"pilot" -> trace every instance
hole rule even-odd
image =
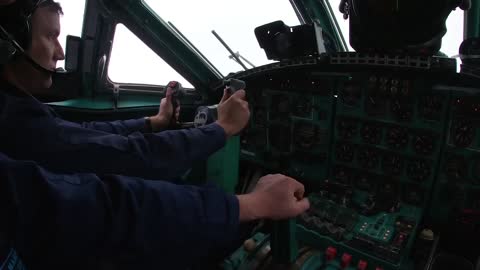
[[[1,150],[17,159],[37,161],[15,161],[0,153],[0,261],[0,267],[9,267],[12,262],[24,261],[28,269],[98,269],[103,262],[113,262],[120,269],[178,269],[205,260],[207,256],[223,252],[239,237],[240,223],[264,218],[279,219],[293,217],[309,208],[309,201],[303,197],[303,185],[283,175],[269,175],[262,178],[252,193],[244,195],[229,195],[213,187],[195,187],[109,174],[113,173],[152,177],[147,179],[170,178],[181,172],[195,160],[203,159],[223,146],[227,137],[237,133],[246,125],[249,117],[248,105],[244,100],[245,91],[240,91],[229,97],[225,94],[219,107],[219,121],[198,129],[143,134],[143,119],[120,122],[76,124],[61,119],[47,107],[30,95],[51,86],[51,74],[42,70],[54,68],[57,60],[63,59],[63,52],[58,43],[60,5],[50,0],[40,2],[29,19],[33,28],[22,37],[17,24],[6,18],[14,13],[3,12],[0,17],[1,25],[13,33],[26,49],[26,55],[18,54],[3,67],[0,91],[0,129],[2,133]],[[0,4],[8,4],[11,11],[30,1],[0,0]]]
[[[0,270],[3,262],[6,269],[24,269],[6,267],[14,261],[18,264],[22,262],[27,269],[97,269],[104,264],[116,269],[184,269],[207,261],[210,257],[222,254],[237,245],[243,226],[251,221],[264,218],[279,219],[297,216],[309,207],[308,198],[303,198],[304,186],[298,182],[283,175],[269,175],[262,178],[251,193],[242,195],[229,195],[213,187],[200,187],[174,184],[162,181],[150,181],[115,175],[75,174],[56,174],[43,169],[32,161],[15,161],[0,153],[0,260]]]
[[[145,119],[109,122],[96,122],[79,124],[63,120],[50,108],[33,97],[34,94],[47,92],[52,83],[52,71],[56,66],[57,61],[64,59],[64,53],[57,39],[60,32],[59,16],[63,13],[60,5],[52,0],[19,0],[4,6],[0,10],[0,24],[26,52],[21,53],[21,48],[16,48],[16,53],[4,66],[0,74],[0,129],[3,133],[0,142],[0,150],[15,159],[35,160],[40,165],[57,172],[78,172],[111,173],[154,179],[171,180],[179,177],[195,162],[205,160],[212,154],[223,147],[229,137],[239,132],[246,126],[250,114],[243,89],[230,96],[225,92],[218,109],[218,121],[200,128],[168,131],[153,133],[147,132]],[[161,103],[158,115],[150,118],[155,130],[167,125],[173,113],[170,93]],[[7,42],[14,43],[7,38]]]

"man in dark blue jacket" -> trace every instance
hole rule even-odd
[[[51,76],[41,68],[54,68],[56,61],[64,57],[57,40],[59,29],[58,15],[61,10],[52,0],[42,2],[28,19],[34,24],[25,42],[29,41],[26,54],[17,56],[2,70],[3,86],[0,92],[0,129],[2,133],[1,148],[18,159],[35,159],[41,164],[62,174],[50,172],[29,161],[15,161],[0,153],[0,260],[5,260],[9,250],[15,251],[30,269],[97,269],[102,262],[114,262],[121,269],[180,269],[201,261],[237,240],[240,223],[264,218],[279,219],[296,216],[309,207],[308,199],[303,198],[304,186],[293,179],[280,175],[269,175],[261,178],[253,193],[243,195],[228,195],[215,188],[172,185],[162,181],[152,181],[108,174],[90,174],[90,172],[117,173],[168,178],[181,172],[184,168],[173,168],[172,164],[187,166],[196,159],[203,159],[223,146],[227,137],[240,131],[247,124],[249,113],[243,90],[222,99],[219,111],[219,121],[215,124],[198,129],[147,134],[140,132],[144,127],[143,120],[79,125],[59,119],[50,109],[33,98],[30,94],[51,86]],[[19,260],[11,253],[5,267]],[[13,0],[0,0],[0,3]]]
[[[150,181],[114,175],[76,174],[55,174],[41,168],[33,162],[12,160],[0,153],[0,246],[0,267],[9,251],[14,251],[29,269],[98,269],[103,262],[122,266],[115,269],[184,269],[197,264],[216,254],[221,253],[237,241],[240,234],[239,224],[262,218],[280,219],[297,216],[309,207],[308,199],[303,198],[304,186],[290,178],[280,175],[263,176],[252,193],[244,195],[229,195],[213,187],[180,186],[162,181]]]
[[[17,49],[17,53],[4,67],[0,75],[0,130],[4,130],[0,144],[0,150],[14,159],[34,160],[44,167],[59,172],[78,172],[111,173],[144,177],[152,179],[171,179],[179,176],[196,161],[205,160],[212,154],[224,146],[227,138],[239,132],[248,123],[249,115],[248,104],[245,100],[245,92],[241,90],[229,97],[225,96],[220,103],[218,110],[219,117],[217,122],[197,129],[166,131],[158,133],[145,133],[145,119],[139,119],[106,123],[102,122],[81,124],[66,121],[57,116],[49,107],[35,99],[32,94],[48,90],[52,83],[52,76],[48,70],[54,69],[57,61],[64,59],[64,53],[57,39],[60,32],[59,17],[62,11],[60,6],[51,0],[37,2],[30,0],[20,0],[3,8],[0,24],[23,48]],[[158,116],[151,117],[150,121],[156,129],[160,129],[165,119],[171,119],[173,111],[168,95]],[[18,29],[26,23],[28,17],[28,30]],[[25,53],[19,53],[25,47]],[[17,17],[25,19],[19,21]]]

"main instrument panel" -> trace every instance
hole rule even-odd
[[[351,54],[341,54],[324,58],[306,58],[276,63],[234,75],[247,82],[247,94],[251,110],[251,120],[241,139],[241,158],[246,162],[260,166],[267,171],[284,173],[305,183],[312,208],[295,220],[294,234],[303,251],[307,248],[316,252],[299,253],[296,263],[299,269],[367,269],[414,269],[412,258],[412,246],[424,220],[428,219],[433,224],[445,222],[455,210],[480,210],[480,99],[478,83],[458,83],[461,76],[455,72],[455,60],[443,58],[429,58],[374,56]],[[225,261],[228,269],[269,269],[263,262],[262,267],[244,267],[253,263],[242,249]],[[269,241],[258,241],[265,247]]]

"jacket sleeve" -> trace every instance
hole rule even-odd
[[[13,226],[13,245],[27,265],[64,264],[77,264],[88,269],[84,264],[95,263],[104,259],[119,262],[123,265],[157,265],[156,269],[179,269],[184,263],[192,264],[228,246],[237,239],[239,228],[239,204],[235,196],[226,194],[218,189],[206,187],[181,186],[161,181],[151,181],[112,175],[107,175],[99,177],[93,174],[55,174],[47,171],[30,162],[13,161],[0,154],[0,189],[3,194],[2,200],[9,198],[10,219]],[[0,209],[5,210],[6,204],[1,204]]]
[[[134,132],[146,132],[146,126],[144,117],[139,119],[124,120],[110,121],[100,121],[84,122],[80,124],[83,127],[89,129],[115,134],[122,135],[126,136]]]
[[[0,141],[1,148],[4,153],[15,159],[34,160],[45,168],[60,172],[78,172],[111,173],[155,179],[171,180],[179,177],[195,162],[205,161],[211,155],[223,147],[226,140],[224,129],[215,123],[200,128],[166,131],[158,133],[150,133],[134,132],[126,136],[87,128],[79,124],[63,120],[50,114],[43,106],[32,101],[20,100],[6,105],[0,121],[0,130],[5,130],[5,138]]]

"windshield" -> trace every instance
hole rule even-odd
[[[259,66],[273,62],[267,59],[264,51],[259,46],[254,33],[256,27],[281,19],[286,25],[293,26],[300,24],[292,6],[288,0],[245,0],[241,1],[225,0],[194,1],[188,0],[164,1],[152,0],[143,0],[145,4],[158,14],[164,21],[172,23],[204,56],[224,75],[244,69],[233,60],[229,58],[230,54],[210,31],[214,30],[234,52],[239,54],[254,65]],[[247,68],[253,68],[247,62],[243,61]]]

